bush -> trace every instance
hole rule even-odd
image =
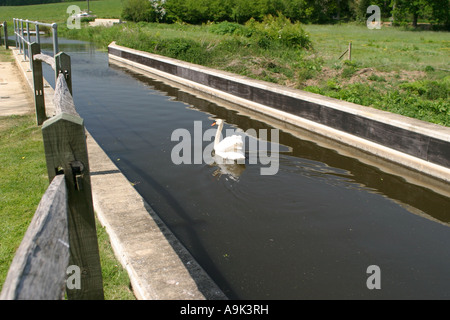
[[[227,20],[231,20],[232,4],[232,0],[165,0],[164,6],[167,11],[167,21],[173,22],[175,21],[179,21],[191,24],[198,24],[205,23],[209,21],[213,21],[218,22]]]
[[[400,88],[403,89],[409,93],[424,97],[425,98],[431,100],[435,100],[439,99],[448,100],[450,93],[450,76],[439,81],[423,80],[416,81],[411,83],[405,83],[400,85]]]
[[[235,35],[233,34],[249,37],[251,36],[251,31],[246,27],[240,24],[226,21],[219,23],[215,23],[210,26],[209,29],[210,32],[221,35],[229,34],[230,35]]]
[[[129,46],[140,50],[154,53],[181,60],[197,64],[206,64],[208,56],[206,52],[206,48],[196,41],[190,39],[180,38],[172,38],[168,39],[157,37],[148,36],[150,35],[145,32],[136,32],[136,35],[129,37],[124,37],[120,42],[121,45]]]
[[[232,19],[237,22],[240,23],[244,23],[248,21],[249,19],[254,18],[258,19],[260,16],[260,12],[257,5],[255,0],[239,0],[235,5],[232,10]]]
[[[311,41],[308,34],[302,29],[300,22],[293,23],[287,18],[281,14],[276,16],[270,15],[265,16],[262,22],[258,22],[254,19],[250,19],[246,24],[247,27],[257,39],[256,40],[259,45],[264,48],[268,48],[273,43],[280,44],[284,46],[298,48],[311,48]]]
[[[158,14],[155,9],[152,5],[150,1],[146,0],[126,0],[123,5],[122,14],[122,18],[125,20],[137,22],[141,21],[150,22],[156,22],[158,19]]]

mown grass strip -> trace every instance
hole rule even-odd
[[[34,113],[29,115],[0,117],[0,240],[0,291],[6,278],[9,267],[27,229],[42,196],[49,185],[42,138],[41,128],[36,126]],[[123,300],[136,299],[130,288],[130,282],[127,273],[115,257],[110,244],[108,234],[97,220],[97,229],[104,286],[105,299],[112,300]]]

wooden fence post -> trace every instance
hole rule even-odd
[[[56,79],[55,77],[56,81],[60,73],[61,73],[65,76],[66,83],[71,95],[73,95],[72,90],[71,66],[71,63],[70,56],[63,52],[59,52],[54,58],[55,60],[55,67]]]
[[[349,42],[348,51],[348,60],[351,61],[351,56],[352,46],[352,42]]]
[[[5,22],[7,21],[3,22],[3,27],[5,30],[5,49],[7,50],[9,49],[8,40],[8,24]]]
[[[34,96],[36,116],[37,124],[40,125],[47,119],[46,115],[44,93],[43,75],[42,68],[42,61],[32,58],[37,54],[41,54],[40,45],[34,42],[30,46],[32,62],[32,70],[34,90]]]
[[[8,43],[8,38],[7,23],[5,20],[3,23],[4,32],[5,40],[5,49],[8,49],[9,48]]]
[[[83,119],[76,115],[62,112],[44,122],[42,129],[48,173],[50,181],[59,172],[63,171],[65,176],[68,194],[70,259],[69,264],[78,266],[81,271],[81,289],[67,289],[67,297],[72,300],[97,299],[104,299],[103,285],[92,198],[89,166],[85,132]]]

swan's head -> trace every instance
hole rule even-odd
[[[223,120],[221,119],[217,119],[211,126],[217,125],[221,125],[223,122]]]

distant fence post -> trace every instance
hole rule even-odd
[[[32,58],[36,55],[41,53],[40,46],[38,43],[33,42],[30,46],[32,63],[32,67],[34,95],[36,116],[37,124],[40,125],[46,120],[46,115],[44,93],[44,88],[42,66],[42,61]]]
[[[352,42],[349,42],[348,51],[348,60],[351,61],[351,57],[352,51],[351,53],[352,49]]]
[[[3,23],[4,34],[5,38],[5,49],[9,49],[8,42],[8,38],[7,23],[5,20]]]
[[[92,196],[86,138],[83,119],[79,117],[75,110],[67,112],[62,109],[60,113],[44,122],[42,129],[48,174],[50,181],[58,173],[64,172],[68,194],[69,218],[70,264],[78,266],[81,271],[81,289],[67,289],[67,297],[72,300],[93,299],[104,299],[102,278]],[[56,99],[64,103],[63,108],[73,106],[72,97],[68,93],[64,78],[60,75],[55,90],[55,96],[59,94],[66,96]]]

